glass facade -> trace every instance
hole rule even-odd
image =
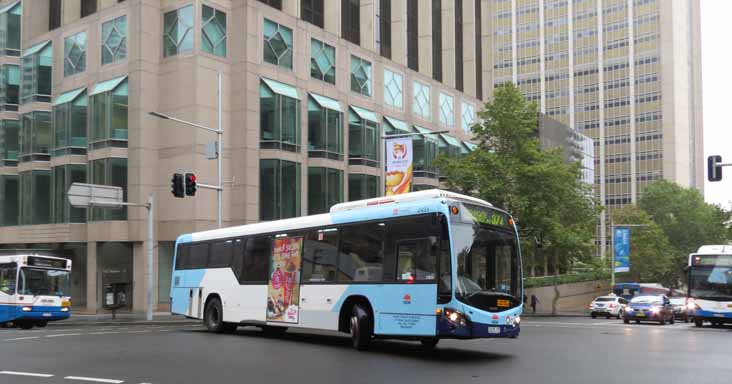
[[[379,125],[375,118],[367,118],[361,110],[358,111],[351,107],[348,113],[349,143],[349,164],[354,165],[362,165],[374,167],[379,167],[379,146],[380,138]]]
[[[88,99],[83,89],[68,92],[60,96],[54,104],[52,111],[53,119],[54,140],[53,153],[55,156],[67,154],[78,154],[82,155],[86,153],[87,143],[87,113]],[[58,100],[69,94],[70,99],[59,104]]]
[[[287,69],[292,69],[293,65],[293,35],[291,29],[269,20],[265,18],[263,31],[264,45],[264,61]]]
[[[426,177],[433,178],[437,177],[437,171],[433,163],[437,156],[438,152],[438,141],[434,134],[424,134],[413,137],[413,152],[414,156],[413,160],[414,174],[415,177]],[[420,127],[415,127],[415,132],[424,133],[430,131]]]
[[[194,11],[193,4],[171,11],[164,13],[163,40],[163,56],[168,57],[193,50],[194,34],[193,25],[194,27]]]
[[[90,134],[89,141],[91,149],[106,147],[126,147],[128,138],[128,83],[126,77],[122,77],[98,83],[90,94],[89,101],[89,130]]]
[[[129,242],[97,242],[97,274],[101,280],[101,284],[97,284],[97,295],[98,301],[97,305],[101,307],[101,301],[104,296],[103,292],[109,288],[114,288],[117,292],[117,299],[123,306],[119,309],[126,310],[131,309],[133,304],[133,268],[134,262],[133,243]]]
[[[202,27],[201,36],[202,50],[207,53],[222,57],[226,57],[227,53],[227,24],[226,13],[217,9],[202,4]]]
[[[299,153],[301,145],[300,114],[300,101],[294,88],[288,85],[271,80],[262,80],[260,86],[260,148],[265,149],[278,149]]]
[[[44,111],[34,111],[21,115],[20,156],[20,161],[48,160],[52,142],[51,137],[52,132],[50,112]]]
[[[454,127],[455,123],[454,102],[453,97],[447,94],[440,92],[439,97],[439,106],[440,104],[439,113],[439,120],[441,124],[447,127]]]
[[[102,159],[89,161],[88,173],[88,180],[93,184],[116,186],[123,188],[123,200],[127,201],[128,172],[127,173],[128,163],[127,158],[106,158]],[[125,207],[112,209],[108,208],[103,209],[97,208],[91,209],[90,221],[117,220],[127,220],[127,211]]]
[[[21,40],[21,24],[22,6],[20,2],[18,2],[9,9],[4,9],[2,13],[0,13],[0,49],[4,55],[11,56],[20,56]]]
[[[403,77],[401,74],[385,69],[384,72],[384,103],[400,110],[403,109]]]
[[[33,102],[50,102],[51,98],[52,78],[52,66],[53,62],[52,45],[50,40],[33,46],[25,51],[21,59],[21,93],[20,100],[21,104]]]
[[[331,206],[343,202],[343,186],[344,179],[342,170],[322,167],[308,167],[308,215],[328,212]]]
[[[380,185],[378,176],[363,174],[349,173],[348,178],[348,200],[353,201],[377,197],[380,196]]]
[[[158,241],[158,303],[170,303],[170,290],[172,281],[173,260],[175,245],[175,243],[171,241]]]
[[[9,111],[17,111],[18,109],[20,85],[20,69],[18,65],[8,64],[4,64],[0,69],[0,110]]]
[[[343,114],[338,110],[327,108],[328,104],[323,105],[318,101],[323,101],[333,103],[336,108],[339,102],[317,95],[311,95],[308,99],[308,153],[309,157],[315,157],[326,158],[334,160],[343,160]]]
[[[461,119],[461,124],[463,131],[467,132],[471,132],[471,126],[476,122],[475,107],[471,104],[463,102],[462,104]]]
[[[335,84],[336,80],[336,67],[335,48],[327,44],[315,39],[311,39],[311,77],[324,81],[331,84]]]
[[[438,143],[438,154],[453,158],[454,157],[459,157],[462,152],[462,143],[455,138],[449,135],[443,134],[439,134],[440,139]]]
[[[324,26],[324,0],[301,0],[301,19],[307,21],[321,28],[325,27]]]
[[[19,224],[20,204],[20,194],[19,175],[0,175],[0,226],[11,226]]]
[[[372,92],[372,67],[370,62],[355,56],[351,56],[351,73],[350,71],[351,87],[351,91],[367,96],[371,96]]]
[[[80,32],[64,38],[64,76],[68,76],[82,72],[86,69],[86,54],[87,36],[86,32]]]
[[[53,215],[55,223],[81,223],[86,222],[86,209],[70,207],[67,197],[67,192],[72,183],[77,182],[82,183],[86,183],[87,166],[84,164],[68,164],[53,168]]]
[[[422,119],[427,121],[431,120],[430,97],[430,86],[426,84],[422,83],[418,81],[413,81],[413,113],[418,117]]]
[[[16,165],[19,158],[20,148],[20,136],[21,124],[19,120],[12,120],[6,119],[0,121],[0,160],[3,165]]]
[[[299,163],[289,161],[274,159],[260,160],[260,220],[265,221],[282,219],[300,216],[301,212],[301,171]]]
[[[51,198],[52,186],[51,177],[51,171],[47,170],[34,170],[20,173],[20,225],[47,224],[52,222]]]
[[[127,50],[127,20],[126,16],[121,16],[112,20],[102,23],[102,44],[101,48],[102,54],[102,64],[109,64],[126,58]]]

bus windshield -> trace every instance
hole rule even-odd
[[[695,266],[690,270],[689,289],[689,293],[691,297],[710,300],[732,300],[732,266]]]
[[[20,269],[18,288],[18,294],[27,295],[69,296],[69,272],[64,270],[41,269],[24,267]]]

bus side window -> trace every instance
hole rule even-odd
[[[233,243],[233,254],[231,264],[231,268],[238,281],[240,284],[244,283],[243,275],[244,257],[244,253],[245,249],[246,239],[241,238],[239,239],[235,239]]]
[[[209,242],[201,242],[199,243],[195,243],[191,245],[190,254],[190,263],[187,267],[187,269],[203,269],[207,267],[209,255]]]
[[[335,228],[331,229],[319,229],[308,232],[305,237],[302,265],[302,283],[335,282],[336,278],[336,263],[338,255],[338,249],[339,231]]]
[[[190,244],[179,244],[176,255],[175,269],[180,270],[189,269],[188,267],[190,264]]]
[[[10,295],[15,294],[15,279],[16,275],[17,267],[16,263],[5,263],[0,265],[0,292]]]
[[[338,259],[338,273],[340,281],[348,282],[352,281],[359,282],[382,282],[384,275],[384,248],[385,226],[381,223],[367,223],[341,227],[341,238],[340,253]]]
[[[259,236],[247,239],[244,255],[244,260],[242,272],[243,282],[252,283],[266,283],[269,272],[269,266],[271,239],[266,236]]]
[[[233,240],[227,240],[225,241],[217,241],[212,244],[208,264],[208,268],[227,268],[231,266],[233,246]]]
[[[397,246],[397,280],[409,282],[418,281],[431,281],[436,279],[437,261],[437,256],[439,249],[436,237],[429,237],[399,242]]]

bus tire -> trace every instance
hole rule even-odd
[[[208,303],[205,308],[204,315],[204,323],[208,331],[218,333],[224,333],[228,328],[223,321],[223,314],[222,305],[220,299],[214,296]]]
[[[695,328],[696,327],[700,328],[703,327],[703,320],[701,319],[694,319]]]
[[[24,321],[23,321],[18,323],[19,328],[26,330],[32,329],[34,324],[32,322]]]
[[[368,347],[371,341],[371,326],[372,322],[369,315],[368,311],[359,304],[355,304],[353,308],[350,320],[350,331],[354,348],[361,351],[368,349]]]
[[[42,328],[46,327],[48,323],[47,321],[37,321],[35,324],[37,327]]]
[[[421,344],[424,349],[434,349],[437,345],[439,342],[439,338],[434,337],[436,338],[424,338],[420,340]]]

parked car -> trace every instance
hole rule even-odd
[[[603,316],[607,318],[614,317],[618,319],[622,317],[624,310],[628,304],[628,301],[624,298],[612,295],[614,296],[604,296],[598,297],[594,300],[592,302],[589,307],[592,319],[598,316]]]
[[[682,320],[686,323],[690,322],[689,321],[689,317],[688,312],[687,301],[685,297],[674,297],[669,299],[673,308],[674,317],[677,319]]]
[[[632,320],[639,324],[642,321],[653,321],[663,325],[668,322],[674,324],[674,316],[673,307],[669,299],[664,295],[650,295],[648,296],[638,296],[633,298],[624,312],[623,320],[626,325]]]

